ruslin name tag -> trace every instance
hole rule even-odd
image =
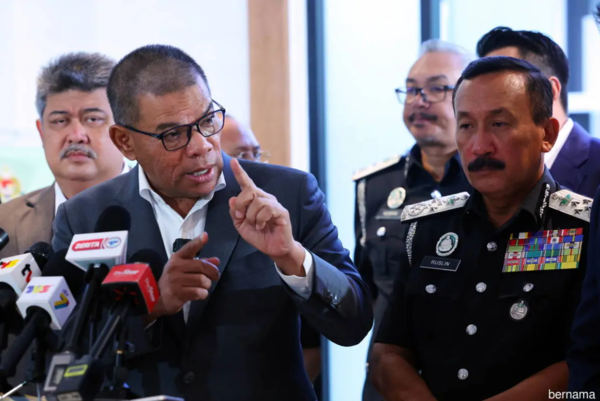
[[[440,270],[448,271],[452,272],[456,272],[461,261],[462,260],[448,258],[440,257],[425,256],[422,262],[420,267],[422,268]]]

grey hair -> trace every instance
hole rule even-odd
[[[431,39],[422,43],[420,50],[420,57],[428,53],[435,53],[440,52],[453,54],[461,56],[463,64],[463,67],[466,67],[470,62],[475,60],[476,58],[475,54],[469,51],[465,48],[456,44],[438,39]]]
[[[36,107],[41,120],[47,103],[48,96],[72,90],[77,90],[85,92],[90,92],[100,88],[106,88],[112,70],[115,65],[115,61],[104,55],[97,53],[78,52],[66,54],[52,61],[42,69],[38,77],[36,99]]]
[[[164,45],[149,45],[137,49],[128,54],[117,64],[112,73],[108,84],[107,93],[115,121],[122,125],[134,125],[139,118],[138,95],[149,94],[160,96],[179,91],[188,87],[198,84],[198,79],[202,79],[206,85],[209,91],[207,79],[203,69],[187,54],[176,47]]]

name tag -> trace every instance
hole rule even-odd
[[[387,209],[383,209],[381,210],[380,210],[376,216],[375,215],[376,220],[401,220],[401,218],[402,210],[400,209],[391,210]]]
[[[461,261],[461,260],[439,257],[425,256],[421,264],[421,268],[441,270],[447,271],[456,272]]]

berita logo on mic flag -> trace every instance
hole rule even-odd
[[[86,251],[102,249],[110,249],[118,247],[121,243],[121,239],[117,237],[110,237],[112,238],[107,238],[84,240],[75,242],[72,246],[72,251]]]

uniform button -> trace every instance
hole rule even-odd
[[[441,193],[437,190],[435,190],[431,193],[431,197],[434,199],[438,199],[442,197]]]
[[[464,369],[460,369],[458,372],[458,378],[461,380],[466,380],[468,378],[469,374],[468,370]]]
[[[426,289],[427,293],[431,294],[435,293],[437,289],[435,285],[431,284],[429,285],[427,285],[425,289]]]
[[[494,241],[492,241],[487,244],[487,249],[489,252],[493,252],[497,250],[498,246],[497,245]]]
[[[378,237],[382,237],[385,236],[386,232],[386,227],[382,226],[383,227],[379,227],[376,233],[376,234]]]
[[[485,283],[481,282],[476,285],[476,291],[480,293],[486,292],[487,286]]]
[[[524,285],[523,290],[525,292],[530,292],[534,287],[535,286],[531,283],[528,283]]]
[[[184,383],[188,384],[192,384],[195,382],[196,378],[196,377],[195,373],[190,371],[191,372],[187,372],[183,377],[183,379]]]
[[[332,297],[332,295],[330,291],[326,290],[323,295],[325,299],[325,300],[330,301],[331,301]]]
[[[477,326],[471,324],[467,326],[466,330],[469,335],[474,335],[477,331]]]
[[[339,306],[340,302],[340,300],[337,295],[335,295],[332,300],[331,302],[334,307],[335,307]]]

